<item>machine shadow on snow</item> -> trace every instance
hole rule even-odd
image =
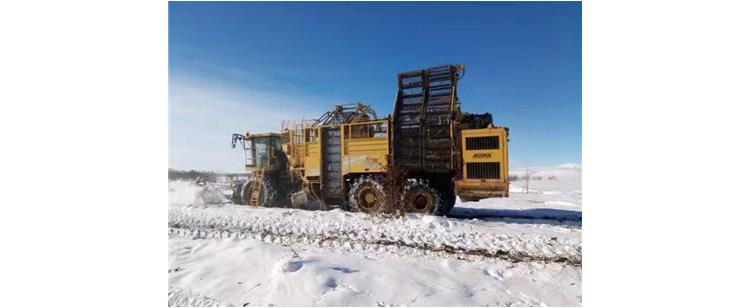
[[[567,210],[551,208],[513,209],[471,208],[456,206],[445,217],[456,219],[480,219],[486,221],[500,221],[517,224],[549,224],[580,228],[582,224],[582,211]],[[316,201],[303,204],[299,209],[313,211],[320,210],[320,206],[319,202]]]
[[[577,227],[581,227],[582,217],[582,212],[578,211],[548,208],[520,209],[501,209],[479,208],[466,208],[456,206],[452,211],[447,214],[448,218],[465,219],[502,220],[512,223],[530,224],[549,223],[539,221],[553,221],[561,225]]]

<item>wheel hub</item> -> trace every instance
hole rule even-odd
[[[434,199],[432,195],[428,192],[422,189],[417,190],[412,192],[411,198],[409,199],[410,201],[407,206],[409,207],[409,211],[412,212],[425,213],[429,211],[433,207]]]
[[[415,199],[414,201],[414,205],[415,209],[419,210],[423,210],[428,206],[428,202],[427,198],[423,195],[418,195]]]
[[[375,195],[371,192],[370,192],[366,194],[365,199],[368,204],[370,204],[376,201],[376,199]]]
[[[369,209],[375,208],[378,205],[379,201],[375,192],[372,188],[367,187],[362,190],[359,195],[359,202],[364,208]]]

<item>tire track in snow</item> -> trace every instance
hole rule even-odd
[[[189,290],[174,288],[170,287],[168,294],[168,306],[171,307],[233,307],[238,305],[227,303],[217,299],[198,294]]]
[[[338,221],[317,221],[281,216],[224,216],[195,211],[171,210],[169,216],[169,235],[196,238],[235,239],[256,239],[285,245],[300,244],[316,245],[321,247],[342,248],[353,250],[385,251],[391,253],[424,255],[424,254],[472,260],[481,259],[500,259],[515,262],[559,262],[577,266],[581,265],[581,254],[580,241],[544,236],[524,236],[425,228],[416,228],[397,223],[377,223],[364,219],[349,219]]]
[[[169,228],[169,235],[175,237],[189,237],[193,239],[254,239],[286,246],[290,246],[298,244],[313,245],[324,248],[343,248],[348,250],[363,251],[387,252],[393,254],[414,256],[415,255],[423,255],[445,257],[452,257],[460,260],[477,261],[491,259],[499,259],[514,262],[558,262],[576,266],[581,266],[581,259],[568,256],[541,256],[531,255],[521,252],[512,252],[499,250],[493,251],[478,249],[469,249],[447,245],[433,246],[422,244],[407,243],[400,241],[379,240],[372,242],[358,242],[336,237],[320,237],[312,235],[280,234],[273,234],[269,233],[259,234],[246,230],[174,228]]]

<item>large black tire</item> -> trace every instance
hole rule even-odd
[[[442,202],[436,210],[435,209],[434,215],[441,216],[447,215],[453,208],[455,204],[456,198],[455,192],[452,187],[447,187],[442,191]]]
[[[405,211],[411,213],[435,214],[436,210],[440,209],[443,203],[444,205],[443,196],[434,186],[430,185],[429,181],[425,179],[410,179],[406,187],[402,196],[402,201],[405,207]]]
[[[277,197],[276,206],[286,208],[292,208],[291,195],[301,190],[302,186],[301,182],[284,173],[285,174],[280,175],[274,183],[275,183]]]
[[[367,175],[360,177],[354,180],[348,192],[348,204],[345,206],[352,211],[373,214],[381,212],[385,203],[385,192],[381,181],[376,177]]]
[[[264,207],[273,207],[278,204],[278,190],[275,186],[271,176],[264,176],[261,183],[260,188],[260,197],[259,206]],[[254,180],[249,180],[243,185],[241,194],[242,198],[242,204],[246,205],[250,205],[250,191]]]
[[[250,193],[251,187],[254,187],[253,183],[254,181],[249,179],[249,180],[245,182],[242,186],[241,191],[241,204],[244,205],[250,205]]]
[[[233,204],[244,205],[243,201],[244,202],[242,194],[244,185],[245,183],[240,182],[238,183],[233,183],[232,186],[232,194],[230,198]]]

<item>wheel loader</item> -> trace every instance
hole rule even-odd
[[[240,143],[245,151],[245,167],[251,174],[247,181],[234,185],[232,199],[234,203],[266,207],[298,207],[310,201],[319,201],[321,209],[341,208],[347,210],[375,213],[381,212],[385,207],[385,174],[389,164],[395,164],[407,179],[401,199],[405,211],[439,215],[445,215],[452,209],[457,196],[464,201],[475,201],[485,197],[508,197],[508,127],[494,127],[491,114],[470,114],[461,112],[457,91],[458,81],[464,76],[464,65],[444,65],[397,74],[398,89],[391,116],[380,118],[370,106],[360,103],[336,106],[316,119],[304,121],[284,121],[280,133],[233,134],[232,147]]]

